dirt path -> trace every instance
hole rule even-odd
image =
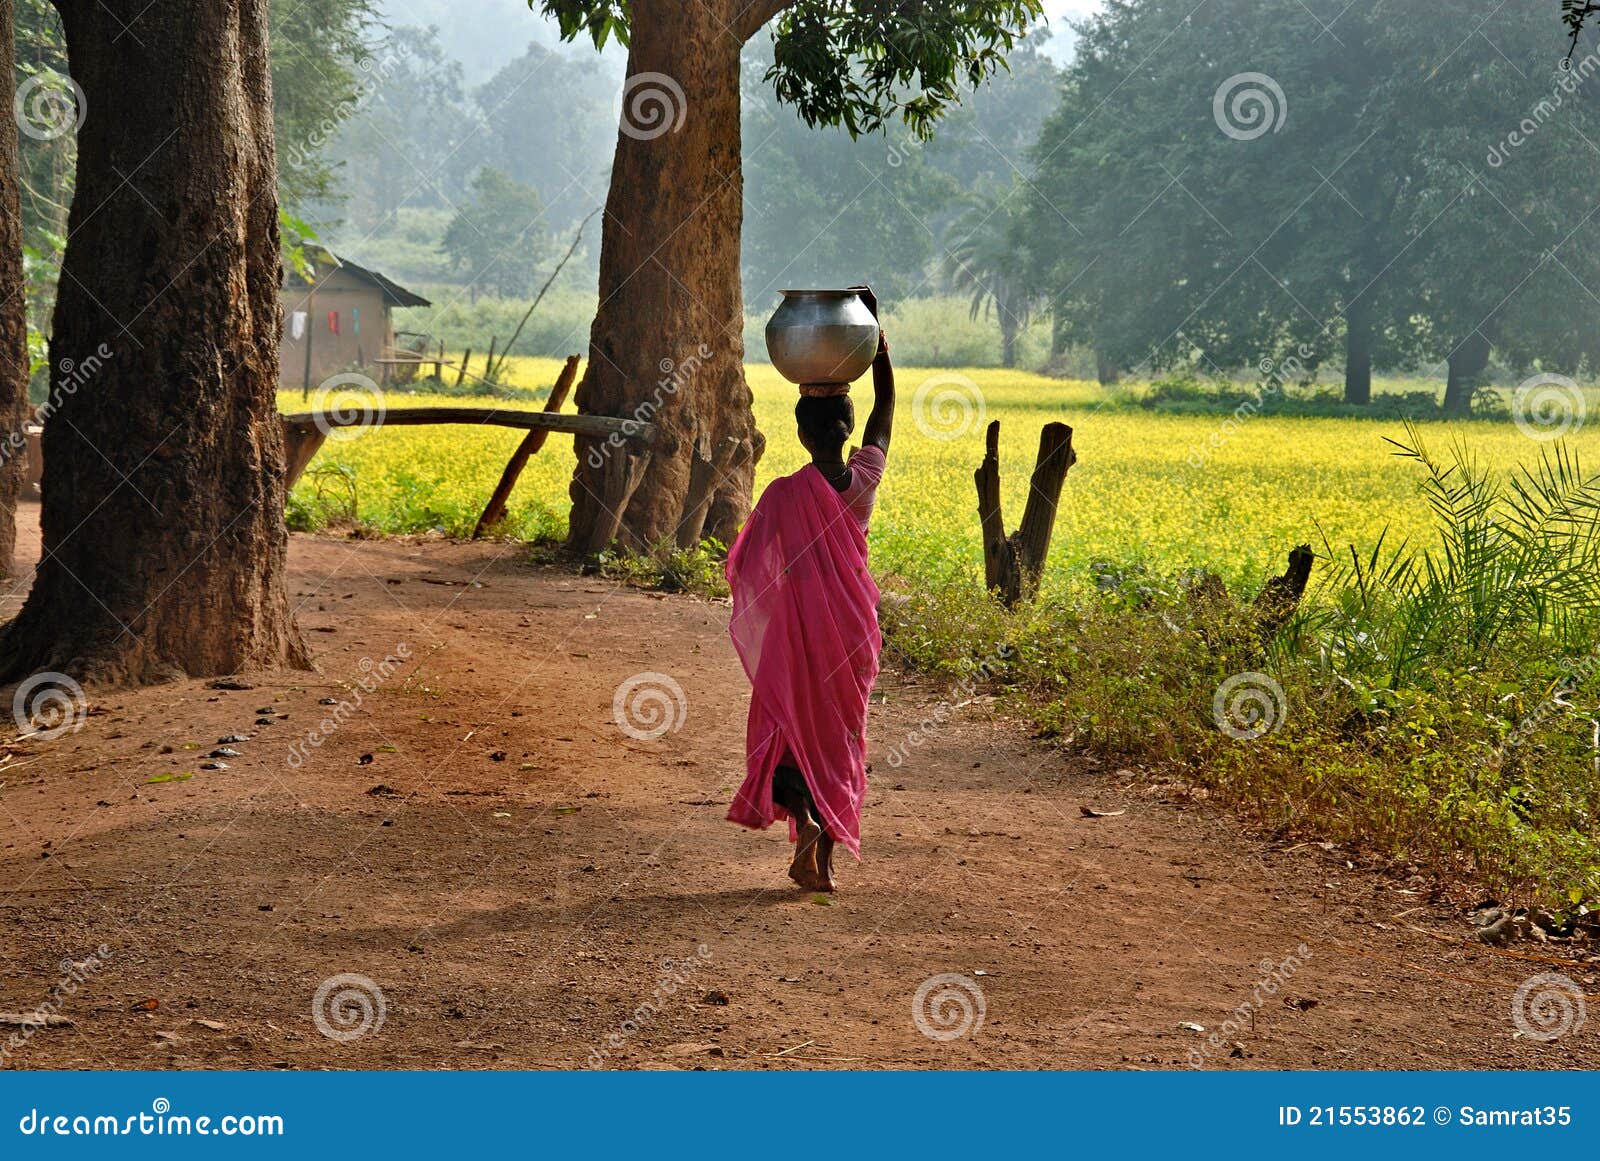
[[[893,770],[884,758],[938,704],[942,691],[889,670],[872,705],[873,775],[862,864],[842,867],[841,893],[825,906],[784,879],[785,837],[741,831],[721,819],[740,774],[746,690],[726,636],[726,608],[685,597],[663,598],[523,562],[511,547],[296,537],[291,554],[301,622],[317,651],[321,674],[256,676],[253,690],[217,691],[200,682],[98,697],[80,732],[21,744],[0,772],[0,1010],[30,1011],[56,997],[73,1026],[42,1030],[5,1054],[13,1067],[722,1067],[1185,1067],[1559,1067],[1600,1065],[1600,1010],[1587,1027],[1550,1044],[1515,1036],[1513,994],[1525,978],[1558,968],[1468,943],[1462,916],[1407,885],[1349,869],[1335,852],[1269,849],[1210,811],[1163,802],[1160,790],[1032,743],[980,704],[965,706]],[[643,672],[668,675],[683,691],[676,730],[654,739],[625,736],[612,715],[618,685]],[[383,1025],[347,1042],[319,1034],[312,1001],[324,979],[364,976],[382,991]],[[919,985],[950,972],[983,1021],[954,1040],[925,1036],[912,1012]],[[376,687],[320,747],[306,736],[363,675]],[[222,772],[199,769],[219,737],[248,734]],[[112,954],[65,988],[61,960],[83,961],[102,943]],[[923,1024],[962,1014],[935,983]],[[1595,991],[1595,964],[1563,969]],[[1082,805],[1125,814],[1089,819]]]

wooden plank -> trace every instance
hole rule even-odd
[[[653,424],[633,420],[602,416],[553,413],[489,407],[435,407],[389,408],[378,426],[409,426],[437,424],[492,425],[531,430],[541,429],[600,438],[615,436],[629,444],[648,445],[654,442],[657,430]],[[334,414],[323,416],[308,412],[282,416],[285,424],[341,426],[371,422],[371,414],[353,413],[347,421]]]
[[[549,435],[549,429],[534,429],[524,438],[508,462],[497,485],[476,526],[473,535],[474,539],[481,538],[487,530],[497,524],[504,518],[510,495],[529,458],[541,450]],[[574,354],[568,358],[546,401],[544,412],[550,414],[559,412],[576,379],[580,358]]]
[[[316,453],[325,441],[326,433],[312,421],[301,421],[302,417],[283,417],[286,468],[285,479],[285,496],[293,488]]]

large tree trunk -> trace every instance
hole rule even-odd
[[[1345,312],[1346,326],[1346,348],[1344,402],[1350,404],[1367,405],[1371,399],[1372,353],[1372,318],[1371,305],[1367,295],[1363,294],[1350,304]]]
[[[1016,317],[1002,307],[1000,314],[1000,324],[1002,343],[1002,366],[1009,369],[1016,367],[1017,353],[1018,324]]]
[[[591,331],[590,357],[576,399],[580,412],[651,421],[659,430],[650,458],[631,459],[627,448],[603,441],[577,439],[570,545],[592,552],[613,540],[632,548],[708,535],[729,542],[751,507],[754,464],[763,449],[743,371],[743,307],[739,273],[742,194],[739,89],[740,37],[728,33],[751,6],[741,0],[635,0],[631,8],[629,78],[604,221],[600,268],[600,306]]]
[[[12,679],[43,668],[116,683],[229,673],[250,667],[308,663],[287,601],[282,435],[274,401],[278,359],[280,266],[266,0],[55,0],[64,22],[73,77],[85,94],[88,114],[80,131],[76,190],[53,328],[50,414],[44,431],[43,559],[25,608],[0,639],[0,676]]]
[[[1116,384],[1120,378],[1120,372],[1116,363],[1106,351],[1096,344],[1094,351],[1097,381],[1101,386],[1108,386]]]
[[[11,114],[15,94],[14,29],[14,0],[0,0],[0,574],[12,573],[16,538],[16,512],[23,482],[24,460],[23,425],[27,415],[28,360],[26,314],[27,308],[22,259],[22,234],[18,124]]]
[[[1492,348],[1488,338],[1475,331],[1451,350],[1447,358],[1448,373],[1443,409],[1447,415],[1464,417],[1470,415],[1472,398],[1482,381],[1482,374],[1488,364]]]

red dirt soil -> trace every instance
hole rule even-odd
[[[1281,849],[1245,836],[1237,821],[1148,781],[1033,742],[979,699],[891,768],[885,756],[927,717],[947,691],[889,667],[873,700],[863,863],[842,859],[839,894],[825,901],[788,883],[786,835],[742,831],[722,819],[740,777],[747,688],[726,636],[727,608],[686,596],[663,597],[533,564],[515,545],[295,537],[292,589],[321,673],[256,673],[252,690],[216,690],[199,681],[131,692],[94,692],[79,732],[14,743],[0,773],[0,1012],[30,1012],[53,1002],[72,1023],[0,1043],[8,1068],[626,1067],[802,1068],[1475,1068],[1600,1066],[1600,1017],[1550,1043],[1519,1035],[1512,1008],[1519,984],[1540,972],[1563,971],[1594,997],[1596,966],[1533,943],[1502,951],[1475,942],[1461,908],[1429,901],[1426,886],[1359,870],[1312,843]],[[383,1022],[349,1041],[320,1034],[312,1001],[323,981],[349,972],[382,990]],[[684,692],[669,731],[655,740],[624,735],[612,713],[618,685],[643,672],[668,675]],[[298,768],[289,753],[364,676],[403,649],[410,654]],[[924,1035],[913,1012],[919,986],[944,973],[960,975],[971,1020],[936,983],[920,1023],[952,1040]],[[199,769],[221,737],[248,734],[222,772]],[[64,989],[62,960],[82,961],[102,943],[111,956]]]

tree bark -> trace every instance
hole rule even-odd
[[[79,134],[78,175],[53,329],[50,414],[44,430],[43,559],[23,611],[0,638],[0,677],[13,679],[44,668],[99,682],[130,683],[230,673],[249,668],[309,664],[286,599],[283,438],[275,404],[280,328],[280,270],[266,0],[55,0],[64,22],[72,73],[85,94],[87,114]]]
[[[755,464],[765,444],[755,427],[743,366],[743,306],[739,273],[742,196],[739,83],[741,21],[752,18],[742,0],[703,0],[689,5],[663,0],[637,0],[631,7],[629,77],[604,220],[600,268],[600,306],[591,330],[590,358],[575,397],[580,412],[654,422],[659,434],[648,463],[633,472],[607,464],[620,450],[590,439],[577,439],[569,545],[585,552],[603,546],[609,528],[623,547],[638,549],[676,538],[686,512],[697,452],[715,456],[716,483],[705,511],[704,533],[729,543],[750,510]]]
[[[1346,348],[1344,402],[1348,404],[1367,405],[1371,399],[1372,347],[1372,318],[1371,305],[1366,296],[1362,295],[1349,305],[1345,312],[1346,326]]]
[[[1472,398],[1482,381],[1482,374],[1488,364],[1492,348],[1487,338],[1476,330],[1452,349],[1447,358],[1448,373],[1443,408],[1446,415],[1462,417],[1470,415]]]
[[[27,302],[23,268],[19,138],[17,121],[11,114],[15,92],[14,29],[14,0],[0,0],[0,574],[12,575],[16,540],[16,513],[25,475],[25,438],[23,428],[28,412]]]

